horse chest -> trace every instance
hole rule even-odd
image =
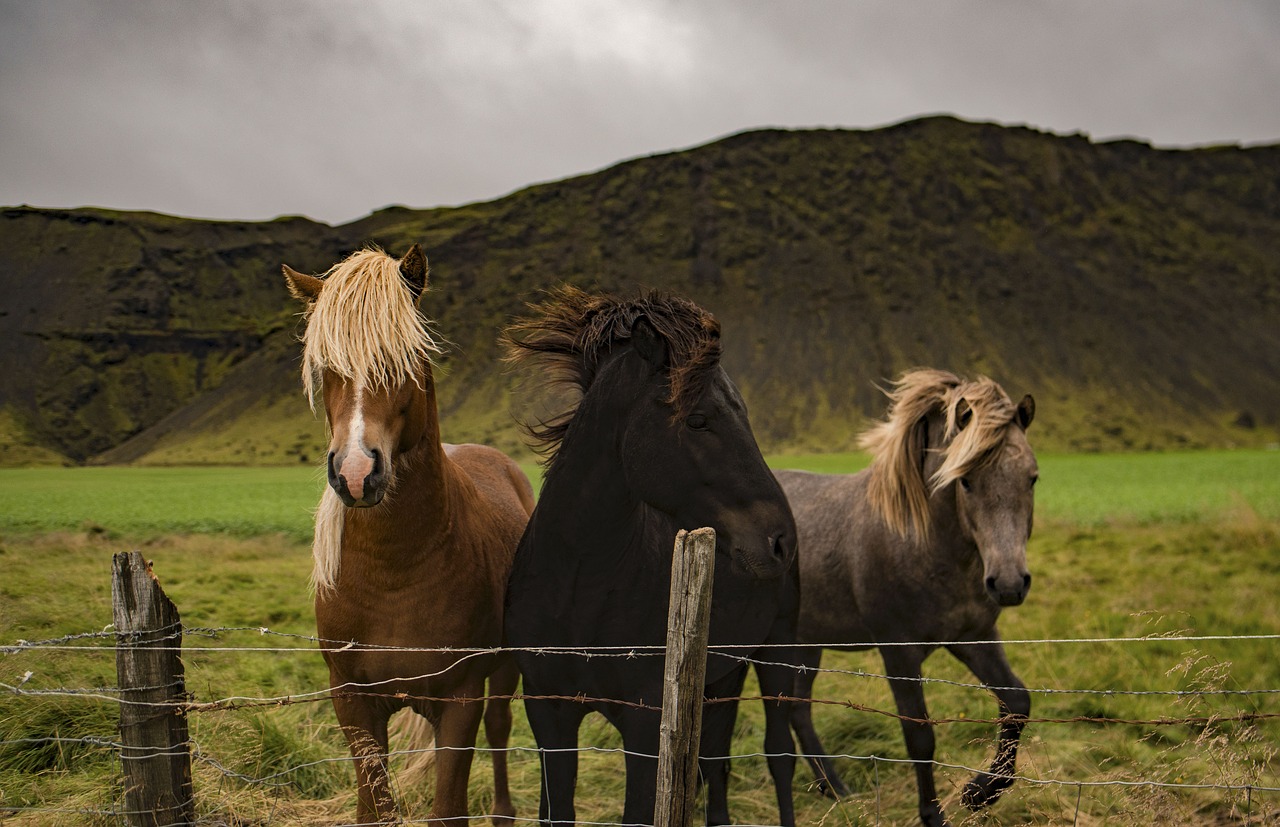
[[[498,595],[490,594],[468,601],[458,601],[456,591],[430,584],[412,583],[398,588],[365,587],[341,590],[326,600],[316,604],[317,628],[321,637],[331,640],[348,641],[387,646],[429,647],[434,648],[498,645],[502,639]]]

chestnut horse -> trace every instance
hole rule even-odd
[[[302,381],[313,403],[319,385],[331,436],[327,464],[329,482],[316,515],[313,576],[317,627],[329,669],[334,708],[353,755],[358,781],[357,820],[362,823],[397,819],[387,771],[388,717],[406,705],[430,721],[436,740],[436,784],[431,819],[450,819],[467,816],[467,783],[482,710],[488,742],[494,749],[495,823],[513,818],[504,752],[511,726],[510,700],[470,701],[485,696],[486,677],[493,695],[512,695],[519,678],[511,657],[481,650],[502,646],[504,590],[514,551],[534,505],[531,484],[512,460],[490,447],[441,444],[431,354],[438,352],[417,304],[427,285],[427,260],[415,244],[400,262],[376,248],[358,252],[332,267],[322,279],[282,268],[291,293],[306,304]]]
[[[796,671],[785,664],[794,641],[799,592],[794,523],[782,490],[766,466],[753,435],[742,398],[720,363],[719,324],[711,314],[684,298],[651,292],[632,299],[592,295],[564,286],[508,330],[511,358],[574,389],[580,400],[557,417],[530,430],[550,452],[542,494],[518,550],[509,585],[506,631],[523,673],[526,713],[540,752],[542,775],[540,818],[544,825],[574,823],[578,730],[587,713],[597,710],[620,731],[626,752],[624,824],[650,824],[654,818],[663,662],[654,656],[616,658],[618,647],[661,648],[666,638],[673,545],[678,529],[710,526],[716,530],[716,557],[704,693],[709,700],[740,697],[750,657],[765,644],[783,646],[763,654],[756,670],[765,696],[788,696]],[[708,824],[728,824],[729,751],[738,706],[729,700],[704,707],[700,764],[707,782]],[[794,824],[791,783],[795,762],[786,701],[767,701],[765,744],[779,805],[779,824]],[[568,647],[573,653],[539,651],[544,647]]]
[[[1033,489],[1038,477],[1037,462],[1024,434],[1035,413],[1030,394],[1015,406],[998,384],[984,377],[972,382],[940,370],[917,370],[903,375],[894,387],[887,419],[863,435],[862,443],[874,456],[870,468],[854,475],[823,475],[794,471],[776,472],[793,508],[799,534],[803,603],[799,623],[799,641],[850,651],[879,647],[901,721],[908,755],[915,763],[921,821],[930,827],[947,824],[936,794],[932,763],[935,746],[921,681],[921,664],[932,651],[943,646],[995,693],[1003,719],[992,765],[969,782],[960,800],[973,810],[991,805],[1012,782],[1020,734],[1030,709],[1030,696],[1009,666],[995,625],[1002,608],[1022,603],[1030,586],[1025,549],[1032,529]],[[791,714],[799,740],[824,790],[837,795],[847,794],[813,728],[809,703],[795,703]],[[803,657],[812,668],[797,680],[796,696],[810,699],[822,648],[805,648]]]

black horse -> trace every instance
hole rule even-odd
[[[757,448],[740,394],[720,365],[719,323],[707,311],[682,298],[651,292],[627,301],[562,286],[506,332],[511,360],[526,363],[581,393],[578,403],[559,417],[528,429],[549,455],[541,497],[517,551],[509,583],[505,629],[511,647],[559,647],[593,655],[517,652],[524,679],[527,716],[540,751],[542,775],[540,817],[543,824],[574,823],[578,730],[588,712],[598,711],[620,731],[626,752],[625,824],[653,822],[663,667],[659,648],[665,643],[672,548],[678,529],[711,526],[716,530],[717,550],[709,644],[725,654],[708,656],[705,698],[739,697],[746,676],[746,660],[759,645],[793,643],[800,596],[794,522],[783,494]],[[700,765],[707,788],[708,824],[728,823],[726,784],[736,702],[719,702],[704,706]],[[792,824],[791,781],[795,762],[785,702],[766,702],[766,750],[779,801],[781,824]],[[756,666],[763,695],[789,695],[795,672],[786,666]],[[795,661],[786,646],[766,649],[761,658],[774,662]],[[596,699],[583,702],[537,696]],[[618,657],[634,646],[638,656]]]

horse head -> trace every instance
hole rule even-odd
[[[427,260],[416,243],[400,262],[376,249],[361,250],[333,267],[323,278],[301,274],[284,265],[284,274],[292,294],[306,305],[303,366],[304,385],[314,405],[316,382],[320,388],[330,434],[327,465],[328,483],[347,507],[376,506],[395,485],[395,457],[408,452],[432,434],[430,355],[438,350],[416,305],[427,283]]]
[[[989,598],[1002,607],[1020,605],[1029,591],[1031,580],[1026,557],[1026,545],[1032,531],[1035,485],[1038,479],[1038,467],[1025,433],[1034,416],[1034,399],[1027,394],[1017,407],[1013,416],[1003,428],[1004,438],[955,479],[954,493],[961,533],[978,548],[984,566],[983,585]],[[961,411],[956,424],[960,430],[974,426],[972,413]]]
[[[630,488],[646,504],[670,516],[681,527],[711,526],[716,529],[718,551],[727,555],[736,572],[758,579],[773,579],[787,571],[796,553],[796,530],[786,499],[757,446],[741,394],[717,360],[702,366],[699,379],[685,378],[693,387],[672,399],[673,368],[668,344],[644,316],[632,325],[633,360],[638,366],[640,394],[624,414],[620,429],[621,462]]]
[[[960,536],[977,549],[983,564],[983,585],[989,598],[1000,606],[1018,605],[1024,600],[1032,582],[1026,559],[1026,545],[1032,529],[1035,484],[1039,476],[1036,460],[1025,433],[1036,412],[1033,398],[1027,394],[1016,407],[997,383],[984,377],[970,382],[944,371],[920,370],[906,373],[895,384],[887,419],[864,434],[861,443],[874,454],[868,493],[872,504],[896,534],[926,543],[945,541],[932,535],[932,525],[942,514],[954,512]]]
[[[752,432],[741,394],[720,365],[719,324],[711,314],[687,299],[650,292],[634,300],[591,295],[566,286],[507,331],[507,345],[514,360],[548,359],[563,381],[583,394],[580,404],[554,421],[529,430],[551,451],[548,476],[556,473],[571,440],[580,454],[589,440],[596,455],[616,451],[626,499],[643,503],[684,528],[713,527],[717,532],[717,551],[727,556],[736,572],[759,580],[779,577],[791,566],[796,554],[796,528],[784,494],[763,459]],[[579,435],[593,429],[591,439]]]

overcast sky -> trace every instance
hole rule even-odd
[[[424,208],[495,198],[527,185],[596,170],[626,158],[693,146],[734,132],[761,127],[873,127],[935,112],[1105,138],[1131,135],[1162,146],[1280,142],[1280,2],[1217,0],[995,0],[940,2],[825,0],[396,0],[210,0],[0,0],[0,205],[99,206],[218,218],[259,219],[294,213],[340,224],[392,203]]]

